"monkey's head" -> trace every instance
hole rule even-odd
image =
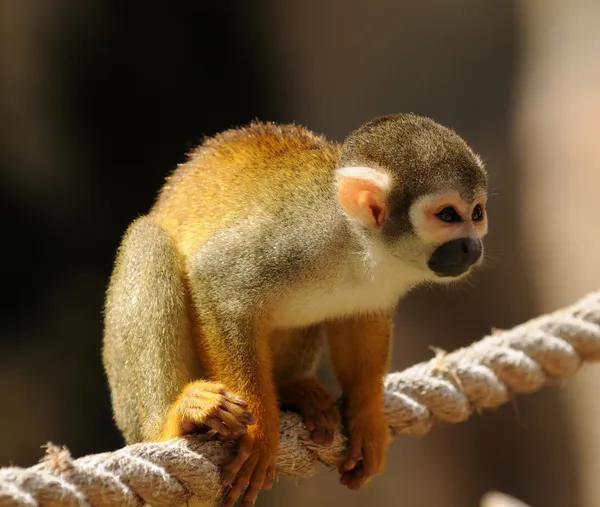
[[[482,261],[483,253],[482,239],[487,232],[487,175],[481,160],[455,132],[427,118],[409,114],[398,114],[381,117],[362,126],[350,134],[343,144],[339,167],[336,172],[338,198],[355,231],[379,250],[416,269],[422,278],[441,282],[454,280],[463,276]]]

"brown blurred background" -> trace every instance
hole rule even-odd
[[[149,208],[164,177],[203,136],[258,118],[283,122],[296,121],[339,141],[358,124],[383,113],[407,111],[428,115],[456,129],[485,159],[492,179],[487,267],[474,276],[470,286],[415,292],[399,306],[394,370],[431,357],[430,344],[449,350],[477,339],[494,327],[506,328],[544,311],[554,309],[600,287],[600,233],[597,193],[600,185],[600,2],[593,0],[472,0],[404,2],[396,0],[305,0],[301,2],[124,2],[120,0],[7,0],[0,3],[0,267],[3,281],[0,299],[0,465],[31,465],[42,455],[41,445],[48,441],[67,445],[77,455],[113,449],[123,444],[112,423],[107,388],[100,361],[103,294],[120,237],[129,222]],[[273,491],[261,494],[260,506],[349,505],[464,507],[478,505],[481,495],[491,489],[503,490],[534,506],[600,506],[600,404],[600,369],[589,367],[565,387],[517,399],[516,404],[456,426],[441,426],[424,439],[398,438],[391,447],[388,469],[357,494],[339,487],[336,474],[325,472],[308,481],[281,480]]]

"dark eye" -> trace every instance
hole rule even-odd
[[[472,213],[472,220],[474,221],[478,221],[482,220],[483,216],[483,211],[480,205],[477,205],[474,209]]]
[[[460,222],[461,218],[454,208],[450,206],[447,206],[440,211],[436,215],[439,219],[445,222]]]

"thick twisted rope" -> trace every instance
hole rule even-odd
[[[453,423],[465,421],[473,412],[495,407],[507,401],[511,393],[532,392],[573,375],[584,361],[600,361],[600,292],[596,292],[567,308],[532,320],[507,331],[496,332],[469,346],[448,354],[439,352],[432,360],[386,376],[384,408],[392,434],[425,435],[438,420]],[[72,459],[67,451],[52,447],[42,462],[30,468],[0,468],[0,507],[51,506],[138,507],[147,502],[158,507],[182,505],[193,495],[203,502],[215,501],[222,493],[219,478],[219,466],[231,458],[235,444],[206,440],[197,435],[165,442],[130,445],[117,451]],[[296,414],[284,413],[280,420],[280,444],[277,463],[278,474],[293,476],[310,476],[318,462],[334,466],[344,454],[345,438],[338,432],[331,447],[325,448],[311,442],[307,431]]]

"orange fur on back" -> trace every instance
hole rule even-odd
[[[254,122],[248,127],[224,132],[206,141],[191,154],[187,162],[177,167],[167,180],[151,213],[165,229],[170,232],[182,253],[187,256],[215,232],[245,216],[272,213],[285,201],[286,195],[302,191],[303,186],[313,186],[329,176],[336,164],[340,154],[340,145],[330,142],[301,126]]]

